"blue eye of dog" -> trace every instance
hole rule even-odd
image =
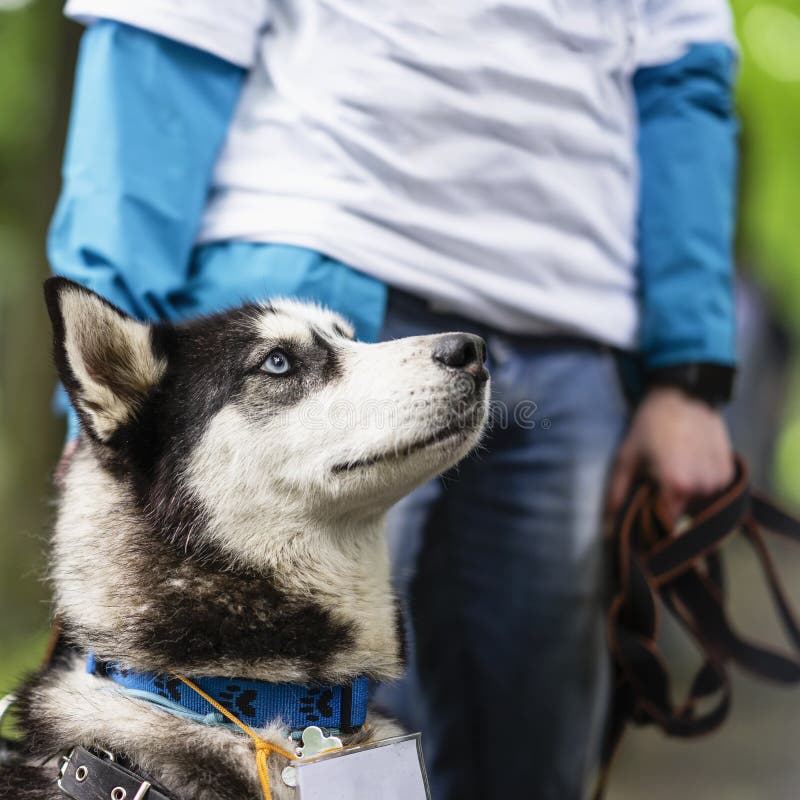
[[[262,364],[261,369],[269,374],[276,375],[282,375],[288,373],[291,369],[291,363],[289,358],[285,352],[277,348],[270,353]]]

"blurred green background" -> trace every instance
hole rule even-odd
[[[42,567],[51,512],[51,476],[63,435],[63,424],[49,413],[54,378],[49,355],[49,327],[41,298],[41,282],[47,272],[44,248],[46,227],[56,199],[74,60],[80,29],[62,19],[58,2],[0,0],[0,696],[40,658],[46,637],[49,609]],[[738,262],[743,279],[740,301],[743,362],[740,397],[730,415],[737,445],[748,455],[760,482],[793,507],[800,508],[800,363],[796,344],[800,330],[800,31],[799,0],[733,0],[743,54],[738,99],[743,128]],[[677,789],[691,797],[788,798],[800,797],[800,768],[794,765],[794,742],[800,733],[800,696],[758,686],[741,677],[737,681],[739,704],[724,731],[698,744],[667,742],[651,732],[629,734],[612,781],[611,798],[672,798]],[[768,603],[744,589],[736,591],[737,611],[756,632],[768,628]],[[752,588],[759,582],[743,554],[733,547],[730,569],[739,585]],[[793,584],[800,585],[800,562],[788,551],[781,559]]]
[[[47,271],[44,253],[45,230],[59,189],[59,167],[68,111],[72,69],[80,30],[62,21],[58,4],[40,1],[29,4],[0,0],[0,696],[24,668],[37,659],[49,611],[42,570],[45,533],[50,515],[50,475],[59,450],[63,424],[49,413],[54,378],[49,353],[49,322],[42,302],[41,283]]]

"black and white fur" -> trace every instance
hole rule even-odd
[[[273,682],[342,683],[364,673],[381,682],[397,678],[403,669],[401,622],[391,587],[382,525],[388,508],[417,485],[458,462],[478,441],[486,418],[488,383],[481,352],[454,364],[436,355],[453,343],[446,335],[417,337],[370,345],[357,342],[347,321],[319,307],[291,301],[249,306],[178,325],[139,323],[78,284],[57,277],[45,283],[58,372],[79,415],[83,431],[66,475],[50,552],[55,606],[73,650],[20,690],[19,714],[28,753],[24,764],[0,769],[0,799],[57,800],[55,756],[77,744],[114,750],[184,800],[240,800],[261,797],[251,741],[237,732],[187,721],[121,693],[106,679],[87,675],[81,655],[91,648],[97,656],[141,671],[254,678]],[[397,732],[395,725],[372,713],[368,728],[350,739],[382,738]],[[271,760],[273,800],[295,797],[279,778],[284,761],[275,755]],[[279,349],[292,367],[281,376],[264,371],[266,358]],[[258,733],[286,748],[286,737],[274,726]]]

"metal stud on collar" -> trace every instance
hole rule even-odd
[[[76,767],[75,773],[75,777],[76,781],[81,782],[85,781],[88,776],[89,772],[87,767],[83,765]]]
[[[151,784],[147,781],[143,781],[135,795],[131,800],[143,800],[146,798],[151,787]]]
[[[126,790],[122,787],[118,786],[111,790],[111,800],[126,800],[127,794]]]

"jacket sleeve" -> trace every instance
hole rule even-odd
[[[737,162],[737,127],[732,96],[737,56],[729,10],[722,0],[653,0],[648,7],[634,83],[639,122],[639,153],[641,184],[638,228],[639,264],[642,312],[641,343],[646,368],[650,371],[681,364],[707,364],[730,367],[735,364],[735,335],[732,250]]]
[[[85,32],[80,46],[70,122],[64,159],[62,189],[48,235],[48,254],[53,271],[86,285],[136,317],[157,319],[166,316],[165,299],[185,283],[190,255],[206,198],[217,154],[223,142],[246,74],[244,69],[207,52],[122,23],[100,19]]]

